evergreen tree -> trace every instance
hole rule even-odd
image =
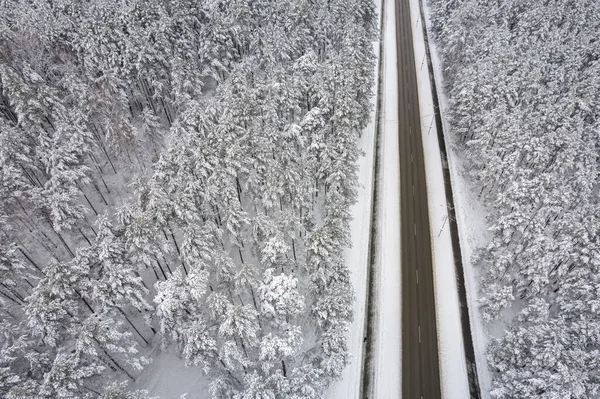
[[[82,3],[75,1],[18,0],[0,3],[0,315],[5,319],[0,332],[15,331],[0,340],[0,395],[11,397],[147,397],[144,392],[129,392],[125,384],[109,385],[108,380],[135,379],[145,362],[143,355],[153,347],[151,332],[157,331],[163,347],[176,346],[189,366],[201,366],[211,381],[214,398],[321,397],[332,378],[339,375],[348,358],[344,337],[351,315],[351,288],[341,252],[349,244],[350,208],[357,195],[358,138],[370,114],[375,16],[371,0],[274,2],[165,0],[161,1],[124,0]],[[138,354],[135,340],[146,344]]]

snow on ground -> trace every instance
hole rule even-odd
[[[157,347],[149,356],[153,358],[153,363],[147,366],[142,374],[133,385],[133,388],[147,390],[153,396],[163,399],[177,399],[186,394],[185,399],[205,399],[210,397],[207,384],[209,384],[200,367],[185,367],[184,361],[178,357],[173,348],[163,352]]]
[[[363,357],[365,327],[368,263],[368,252],[371,224],[374,154],[378,95],[377,84],[379,77],[379,40],[373,44],[377,60],[375,67],[375,80],[374,95],[372,99],[373,109],[369,124],[363,132],[359,145],[366,155],[359,160],[359,185],[358,200],[351,210],[353,217],[351,228],[351,234],[353,246],[345,251],[344,258],[351,272],[351,281],[355,291],[354,318],[348,339],[348,345],[351,356],[351,363],[345,368],[340,380],[336,381],[330,386],[326,397],[332,399],[359,399],[362,378],[361,374],[363,362]],[[377,10],[381,11],[381,0],[375,0]]]
[[[488,337],[483,324],[477,304],[478,282],[478,274],[471,263],[470,260],[474,250],[481,247],[485,247],[491,238],[491,234],[487,230],[487,224],[485,220],[486,212],[461,175],[462,165],[460,156],[453,150],[449,148],[448,152],[450,169],[454,192],[457,221],[462,251],[466,291],[475,356],[482,399],[488,399],[491,386],[491,376],[485,356],[485,349],[487,345]]]
[[[431,236],[433,256],[434,283],[438,333],[438,345],[442,390],[442,394],[445,399],[461,399],[470,397],[459,307],[459,301],[456,280],[456,271],[453,259],[453,252],[448,217],[441,156],[439,149],[438,137],[434,119],[434,111],[431,88],[427,64],[424,38],[422,28],[419,7],[419,0],[411,0],[411,18],[413,25],[413,42],[419,92],[419,101],[427,183]]]
[[[381,240],[377,249],[377,267],[379,271],[377,291],[378,327],[374,350],[374,387],[373,398],[401,398],[401,291],[400,258],[400,189],[398,135],[397,51],[396,40],[395,1],[387,0],[385,4],[383,34],[384,49],[383,60],[383,97],[381,144],[381,185],[378,223]]]
[[[474,250],[481,247],[485,247],[491,238],[485,218],[487,213],[476,196],[469,187],[462,174],[462,159],[446,136],[445,137],[451,181],[453,189],[454,201],[458,230],[461,244],[462,256],[465,278],[465,283],[471,329],[480,389],[482,399],[488,399],[491,383],[491,376],[485,357],[485,349],[487,345],[488,337],[485,331],[477,304],[478,289],[477,272],[470,261]],[[441,65],[434,42],[430,41],[430,48],[438,90],[438,97],[440,105],[444,131],[449,132],[450,128],[444,117],[444,111],[447,107],[447,100],[441,88],[443,80]],[[429,8],[425,4],[425,11],[428,24],[429,16]],[[430,135],[437,136],[434,125]],[[418,0],[412,0],[416,10]],[[425,63],[423,70],[427,69]]]

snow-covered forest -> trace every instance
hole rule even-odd
[[[0,396],[11,398],[147,398],[147,393],[127,390],[151,360],[150,348],[175,348],[186,363],[203,369],[214,398],[318,398],[349,361],[345,338],[352,315],[353,292],[341,253],[349,243],[349,206],[356,200],[358,137],[369,117],[377,17],[371,0],[86,0],[17,0],[0,2]],[[539,218],[552,216],[560,248],[527,248],[529,258],[535,250],[566,258],[555,263],[561,280],[520,286],[537,310],[530,329],[561,322],[570,328],[556,331],[568,335],[593,326],[593,310],[581,312],[583,319],[569,320],[558,306],[579,307],[590,302],[594,287],[582,290],[577,281],[594,281],[592,236],[593,146],[589,146],[593,107],[581,108],[574,96],[592,94],[591,80],[572,87],[560,104],[545,96],[555,109],[542,124],[561,123],[552,140],[566,148],[547,168],[546,176],[570,208],[555,214],[547,212],[559,205],[548,202],[525,233],[534,235]],[[560,305],[543,313],[544,292],[562,286]],[[594,79],[591,61],[584,57],[564,72],[584,67]],[[572,195],[553,184],[558,179],[574,187]],[[582,30],[566,46],[581,42],[587,33]],[[500,182],[484,193],[491,199]],[[570,121],[552,122],[567,112]],[[562,29],[569,30],[572,11]],[[528,159],[532,169],[542,160]],[[587,161],[589,169],[575,167]],[[580,243],[569,240],[576,233]]]
[[[600,394],[600,212],[598,194],[599,185],[600,83],[600,3],[596,0],[532,0],[526,1],[430,0],[433,33],[443,64],[444,90],[447,97],[450,141],[462,155],[469,183],[489,212],[487,220],[492,237],[487,248],[481,248],[473,260],[480,278],[479,306],[491,337],[486,353],[493,380],[490,395],[495,398],[594,398]]]

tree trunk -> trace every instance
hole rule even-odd
[[[57,236],[61,242],[62,244],[71,256],[72,257],[74,257],[75,256],[73,252],[68,245],[62,236],[54,227],[51,220],[46,216],[47,221],[49,224],[51,228]]]
[[[162,267],[162,266],[158,260],[159,259],[155,259],[163,275],[165,280],[167,280],[167,278],[166,273],[165,273],[163,268]]]
[[[242,204],[241,195],[242,192],[240,182],[239,184],[239,179],[236,175],[236,186],[238,197],[238,199],[240,203],[240,205]]]
[[[117,306],[116,308],[122,315],[134,330],[146,344],[147,345],[149,345],[149,343],[145,338],[130,320],[125,313],[121,308]]]
[[[96,191],[100,196],[105,205],[107,206],[109,205],[106,199],[103,194],[100,190],[98,186],[95,181],[92,181],[92,185]]]
[[[175,237],[173,231],[170,226],[170,225],[167,224],[167,226],[170,232],[170,234],[176,248],[178,255],[181,255],[180,249]]]
[[[19,306],[23,305],[22,304],[22,301],[21,304],[18,300],[18,298],[14,298],[10,296],[2,291],[0,291],[0,295],[4,296],[12,302]]]
[[[79,227],[78,230],[85,240],[86,240],[90,247],[92,246],[92,243],[91,242],[87,237],[82,231]]]
[[[95,337],[94,340],[106,356],[111,360],[113,364],[129,378],[133,381],[135,381],[135,378],[120,365],[106,350]]]
[[[76,288],[75,290],[74,290],[86,306],[90,311],[93,314],[95,314],[95,312],[93,308],[92,308],[88,302],[80,293]]]
[[[36,262],[34,262],[28,254],[19,246],[18,249],[25,258],[39,271],[43,274],[44,274],[43,270],[38,266]]]

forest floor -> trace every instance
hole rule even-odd
[[[208,386],[209,382],[202,371],[200,367],[186,367],[184,361],[175,352],[174,347],[166,351],[161,351],[156,344],[153,353],[150,354],[153,360],[152,364],[146,366],[142,374],[138,378],[135,383],[135,388],[148,390],[150,395],[163,399],[177,399],[182,395],[186,394],[185,399],[205,399],[210,397]]]

